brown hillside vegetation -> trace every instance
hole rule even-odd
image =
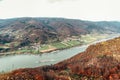
[[[95,44],[96,45],[90,45],[87,49],[87,50],[69,59],[54,65],[38,67],[36,68],[29,68],[16,70],[6,74],[1,74],[0,76],[0,80],[120,80],[120,37],[118,38],[117,38],[103,42]]]

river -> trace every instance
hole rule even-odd
[[[41,66],[46,65],[54,64],[66,59],[67,59],[81,52],[85,51],[88,46],[89,45],[82,45],[84,46],[75,47],[68,49],[64,50],[60,50],[52,52],[39,55],[25,54],[17,55],[1,56],[0,57],[0,72],[6,72],[17,69],[22,68],[29,68]],[[94,44],[102,41],[106,41],[106,40],[114,38],[120,36],[118,35],[114,36],[112,36],[106,39],[104,39],[94,42]]]
[[[38,67],[39,66],[48,65],[57,63],[61,61],[69,58],[79,53],[84,51],[87,47],[87,44],[86,46],[76,47],[75,47],[68,49],[59,51],[59,50],[54,52],[42,54],[43,55],[39,55],[25,54],[17,55],[1,56],[0,59],[0,72],[4,72],[9,71],[20,68]]]

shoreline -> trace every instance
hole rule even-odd
[[[113,35],[115,36],[111,36],[113,37],[109,36],[105,36],[107,37],[99,40],[95,39],[97,40],[94,41],[87,43],[80,44],[71,46],[70,47],[60,48],[54,48],[43,50],[36,54],[28,52],[27,54],[27,52],[23,53],[19,53],[11,52],[6,52],[0,53],[0,56],[5,56],[12,55],[25,54],[39,55],[46,53],[54,52],[55,51],[60,50],[64,50],[69,49],[75,47],[80,47],[86,45],[90,45],[96,43],[98,43],[102,41],[107,40],[110,38],[108,37],[111,37],[110,39],[111,39],[115,38],[120,36],[120,35],[116,34],[118,35],[114,34]]]
[[[34,56],[35,55],[42,56],[42,54],[33,54],[29,53],[26,53],[22,54],[8,54],[1,56],[0,57],[1,58],[8,57],[12,56],[13,57],[21,55],[29,55]],[[87,44],[85,45],[81,45],[80,47],[80,45],[68,48],[68,50],[74,48],[81,47],[79,48],[84,48],[85,47],[86,48],[90,45],[94,45],[92,44]],[[114,37],[110,36],[112,37],[101,40],[103,39],[99,40],[102,42],[104,40],[104,41],[113,39],[119,37],[117,36],[112,36]],[[45,56],[47,54],[49,57],[49,54],[53,54],[56,53],[57,55],[57,50],[53,50],[55,51],[51,51],[50,53],[46,53]],[[65,49],[63,49],[59,51],[58,49],[58,52],[67,50],[67,48]],[[96,43],[95,44],[100,42],[95,41]],[[77,53],[79,53],[78,51]],[[63,52],[63,54],[64,54],[64,53]],[[44,56],[44,55],[43,54],[43,56]]]
[[[84,46],[86,44],[80,45],[69,47],[59,49],[55,48],[57,49],[52,49],[41,51],[39,51],[41,52],[37,54],[31,53],[20,53],[22,54],[20,55],[25,54],[37,55],[46,54],[44,53],[49,53],[60,50],[66,50],[71,48]],[[13,55],[19,55],[21,54],[17,54],[10,52],[12,53],[0,53],[0,56],[4,56]]]

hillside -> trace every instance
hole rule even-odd
[[[120,37],[114,39],[102,42],[92,45],[91,45],[83,52],[71,58],[54,65],[38,67],[36,68],[29,68],[16,70],[9,73],[0,75],[0,80],[24,80],[28,79],[35,80],[119,80],[120,78]]]
[[[36,51],[29,51],[33,49],[33,48],[37,49],[38,54],[39,52],[39,45],[46,44],[56,43],[57,44],[52,44],[52,49],[59,49],[66,48],[66,45],[59,43],[60,42],[69,39],[67,38],[79,39],[80,41],[75,41],[71,42],[76,44],[75,45],[83,44],[81,42],[81,36],[87,34],[104,34],[119,33],[120,26],[120,22],[104,22],[106,21],[100,22],[96,22],[86,21],[74,19],[55,18],[31,18],[27,17],[29,18],[22,18],[4,19],[0,19],[0,45],[2,45],[2,47],[0,47],[0,52],[6,52],[11,51],[18,50],[18,54],[19,53],[26,51],[24,52],[30,52],[34,53]],[[42,51],[43,50],[49,47],[49,45],[47,46],[43,47]],[[72,45],[68,45],[67,47],[75,46],[74,45],[74,44]],[[62,47],[57,46],[55,45],[59,45]],[[17,52],[12,52],[15,53]],[[22,48],[22,52],[21,50]],[[50,48],[51,50],[51,47]]]

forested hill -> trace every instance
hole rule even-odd
[[[38,67],[39,68],[31,68],[21,69],[13,71],[10,73],[2,75],[0,75],[0,79],[3,80],[24,80],[28,79],[37,80],[72,80],[119,80],[120,78],[120,37],[114,39],[102,42],[92,45],[91,45],[83,52],[67,60],[66,60],[54,65]]]
[[[98,22],[86,21],[74,19],[55,18],[31,18],[27,17],[29,18],[22,18],[4,19],[0,19],[0,38],[2,38],[1,41],[4,40],[8,39],[7,42],[6,41],[2,41],[4,42],[2,43],[12,42],[16,41],[21,43],[26,41],[32,43],[40,43],[42,44],[50,42],[60,41],[68,37],[75,36],[80,36],[82,34],[99,33],[97,34],[110,33],[118,33],[120,29],[120,22],[105,22],[107,21]]]

